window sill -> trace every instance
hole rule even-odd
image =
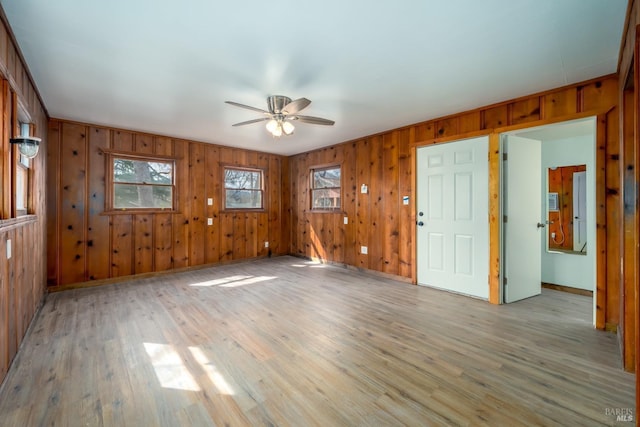
[[[582,252],[568,249],[558,248],[548,248],[547,252],[552,254],[556,253],[557,254],[563,254],[578,255],[582,255],[586,256],[587,254],[586,252]]]
[[[12,218],[3,220],[0,220],[0,231],[6,231],[12,229],[21,227],[27,224],[33,223],[37,221],[38,217],[32,214],[30,215],[26,215],[20,216],[16,218]]]
[[[266,213],[267,211],[266,209],[262,208],[255,208],[257,209],[251,208],[240,208],[238,209],[224,209],[219,212],[222,213]]]
[[[316,213],[325,214],[336,214],[345,215],[346,213],[345,211],[338,209],[312,209],[307,211],[307,213],[312,213],[312,214]]]
[[[116,210],[112,210],[104,211],[99,215],[108,215],[106,216],[115,215],[122,215],[145,214],[179,214],[180,212],[173,209],[120,209]]]

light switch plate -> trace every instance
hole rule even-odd
[[[207,220],[207,224],[209,225],[213,225],[213,220],[212,218],[208,218]]]
[[[366,246],[361,246],[361,254],[368,254],[368,247]]]
[[[348,224],[348,217],[345,216],[343,220],[344,224]]]
[[[207,204],[210,206],[214,205],[213,204],[213,198],[208,198],[207,200]]]
[[[6,242],[6,249],[7,259],[11,259],[12,255],[12,243],[11,239],[8,239]]]

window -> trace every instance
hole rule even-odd
[[[29,197],[30,195],[30,175],[31,159],[17,152],[16,155],[15,188],[15,216],[21,216],[28,214]],[[18,133],[22,136],[31,136],[31,125],[28,123],[19,122],[20,132]]]
[[[112,192],[111,199],[112,209],[173,209],[174,191],[174,162],[169,160],[146,158],[135,158],[115,155],[111,157],[112,179]]]
[[[311,169],[311,190],[312,210],[336,210],[341,208],[341,170],[340,166],[332,166],[328,167]]]
[[[30,159],[18,153],[18,158],[16,172],[16,188],[15,190],[16,216],[26,215],[28,212],[29,186],[29,179]]]
[[[225,209],[263,209],[263,171],[256,169],[238,168],[224,167],[224,193]]]

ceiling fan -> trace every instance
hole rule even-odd
[[[305,98],[301,98],[294,100],[288,97],[279,95],[272,95],[267,98],[268,111],[263,109],[257,108],[231,101],[224,101],[228,104],[262,113],[264,117],[234,124],[233,126],[239,126],[267,121],[266,126],[267,130],[275,137],[279,137],[283,135],[291,135],[295,129],[292,121],[298,121],[304,123],[323,125],[334,125],[334,121],[322,118],[302,115],[297,113],[309,106],[311,101]]]

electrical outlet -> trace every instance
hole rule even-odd
[[[551,238],[554,239],[556,238],[556,233],[554,232],[551,233]]]
[[[207,224],[210,226],[213,225],[213,220],[212,218],[208,218],[207,220]]]
[[[264,244],[265,248],[269,248],[269,242],[267,241],[266,240]]]
[[[7,259],[11,259],[12,255],[12,248],[11,239],[8,239],[6,242],[6,251]]]
[[[214,205],[213,204],[213,198],[208,198],[207,200],[207,204],[210,206]]]
[[[368,247],[366,246],[361,246],[361,254],[368,254]]]

